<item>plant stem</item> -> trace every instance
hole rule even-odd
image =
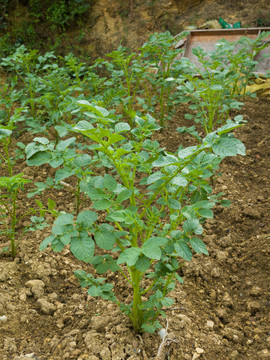
[[[143,321],[142,316],[142,312],[139,308],[141,304],[140,281],[141,279],[141,272],[135,269],[131,269],[132,276],[133,296],[132,320],[133,326],[135,331],[138,332],[140,331]]]

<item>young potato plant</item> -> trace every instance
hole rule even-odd
[[[32,231],[37,228],[42,229],[47,226],[44,216],[45,212],[49,212],[56,215],[56,211],[54,209],[55,205],[52,200],[48,200],[48,207],[47,211],[43,206],[42,203],[38,202],[38,209],[30,208],[27,212],[22,215],[18,216],[18,196],[19,192],[24,190],[24,185],[31,182],[30,180],[23,177],[23,172],[16,175],[5,177],[0,177],[0,219],[1,229],[0,234],[7,236],[10,240],[10,248],[5,248],[1,251],[6,251],[10,250],[11,255],[13,259],[16,257],[16,249],[19,238],[17,230],[17,226],[21,221],[21,220],[27,216],[34,215],[31,219],[33,223]],[[36,216],[39,212],[40,216]],[[27,231],[26,227],[23,231]]]
[[[80,187],[92,201],[91,207],[82,211],[77,216],[63,211],[54,222],[51,235],[43,240],[40,249],[45,249],[50,243],[52,250],[61,251],[66,245],[77,259],[93,265],[98,275],[102,275],[108,272],[118,272],[131,290],[133,300],[128,303],[123,302],[117,288],[113,289],[114,284],[106,281],[106,277],[98,277],[84,271],[76,271],[75,275],[79,280],[82,287],[87,287],[89,296],[99,296],[117,304],[124,313],[128,315],[136,332],[153,332],[160,327],[158,317],[164,314],[163,307],[171,306],[174,301],[167,295],[174,289],[176,282],[183,282],[179,273],[184,261],[190,261],[194,253],[208,254],[207,249],[202,240],[203,229],[202,224],[205,218],[212,218],[216,197],[212,196],[208,180],[223,158],[240,154],[244,155],[244,144],[227,133],[240,125],[227,125],[216,131],[209,134],[199,145],[186,148],[179,147],[175,154],[166,152],[152,136],[161,128],[150,115],[134,118],[135,126],[131,129],[127,122],[114,122],[107,110],[85,102],[79,102],[86,114],[100,112],[99,119],[90,116],[90,121],[80,121],[72,130],[83,135],[92,142],[88,149],[97,153],[102,162],[105,172],[91,164],[92,175],[81,181]]]
[[[33,139],[33,142],[28,144],[25,149],[26,153],[26,161],[29,166],[40,166],[47,163],[53,168],[57,169],[55,175],[54,179],[49,178],[44,182],[35,183],[37,189],[33,189],[28,195],[31,197],[44,191],[49,188],[60,188],[66,185],[68,189],[72,191],[75,197],[75,212],[78,216],[81,204],[83,203],[84,195],[81,190],[80,183],[87,175],[91,174],[91,164],[94,162],[89,154],[82,154],[80,149],[74,147],[76,139],[77,138],[73,137],[57,142],[58,143],[50,142],[46,137],[38,137]],[[76,182],[75,186],[64,182],[64,181],[72,176],[75,176]]]
[[[201,124],[207,134],[218,128],[219,126],[224,125],[229,118],[231,110],[240,109],[243,103],[239,102],[236,98],[231,96],[232,92],[232,87],[235,79],[235,75],[230,68],[224,67],[222,63],[215,53],[206,53],[200,48],[194,48],[193,53],[197,56],[200,66],[193,65],[188,59],[182,60],[182,68],[186,70],[176,81],[180,84],[177,88],[182,102],[186,102],[190,103],[189,109],[193,110],[193,114],[186,114],[185,117],[190,120],[194,119],[195,122]]]
[[[177,40],[168,32],[160,34],[153,34],[145,44],[140,48],[138,53],[133,53],[129,54],[127,50],[121,46],[115,51],[107,55],[111,61],[97,60],[95,67],[105,67],[107,74],[107,80],[102,83],[102,95],[101,100],[108,107],[120,108],[127,116],[130,126],[133,126],[134,116],[147,113],[155,114],[159,113],[160,124],[161,128],[165,126],[166,120],[170,119],[173,112],[176,99],[175,94],[176,87],[175,82],[166,80],[172,76],[176,76],[179,72],[177,69],[178,62],[174,58],[183,50],[175,49],[174,45]],[[99,96],[94,98],[98,100]]]
[[[177,88],[181,97],[181,102],[186,102],[190,103],[190,109],[196,113],[186,114],[186,118],[191,120],[193,119],[204,127],[206,134],[212,131],[222,124],[224,124],[230,117],[231,110],[239,110],[244,103],[238,101],[239,95],[243,94],[245,97],[247,85],[256,68],[258,62],[254,59],[258,53],[270,44],[264,40],[270,33],[263,33],[255,39],[251,39],[247,37],[242,37],[238,42],[233,43],[223,40],[218,42],[215,50],[211,52],[205,52],[199,47],[192,50],[198,61],[199,65],[192,64],[188,59],[182,59],[181,66],[182,70],[182,75],[178,77],[176,81],[181,85]],[[197,136],[193,128],[189,129],[196,138]],[[238,116],[237,121],[241,120]],[[180,131],[184,131],[183,127]]]
[[[20,152],[21,149],[24,149],[24,145],[20,141],[16,144],[19,149],[15,150],[15,156],[12,156],[13,138],[12,136],[13,132],[16,128],[15,123],[24,120],[24,115],[22,115],[23,108],[16,108],[15,113],[6,119],[5,125],[0,124],[0,145],[4,152],[0,152],[0,161],[1,167],[5,168],[8,172],[9,176],[13,176],[13,168],[15,164],[17,159],[21,157]]]

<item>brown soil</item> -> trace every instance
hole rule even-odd
[[[237,130],[237,136],[246,144],[247,156],[227,159],[221,166],[222,175],[216,182],[215,191],[223,191],[232,203],[230,208],[215,207],[215,219],[205,223],[205,241],[209,250],[209,257],[197,254],[191,263],[186,263],[183,269],[184,285],[179,285],[172,294],[176,304],[165,312],[168,323],[169,338],[159,359],[186,360],[198,359],[213,360],[270,359],[269,308],[270,304],[269,281],[270,269],[269,254],[270,250],[269,243],[270,232],[269,225],[269,117],[270,101],[262,98],[246,99],[246,104],[241,112],[248,121],[245,126]],[[127,318],[113,305],[101,299],[89,297],[73,275],[73,270],[88,267],[78,262],[67,249],[60,253],[54,253],[49,249],[39,253],[39,243],[51,233],[49,228],[42,231],[30,232],[24,235],[19,244],[19,253],[14,262],[5,256],[0,259],[0,359],[7,360],[32,358],[42,360],[118,360],[155,359],[162,339],[156,334],[135,335]],[[159,136],[159,141],[171,151],[175,151],[182,141],[187,144],[192,140],[187,136],[181,138],[175,129],[184,124],[182,109],[163,134]],[[59,209],[73,209],[73,198],[68,192],[55,190],[48,195],[54,198]],[[16,170],[25,172],[29,178],[39,181],[50,175],[51,169],[45,166],[41,169],[27,168],[23,161]],[[124,297],[129,297],[129,292],[117,277],[110,277]],[[20,211],[24,212],[34,203],[34,199],[21,198]],[[20,141],[27,142],[27,135],[22,135]],[[0,246],[4,246],[6,240],[0,237]],[[166,326],[165,318],[162,322]]]

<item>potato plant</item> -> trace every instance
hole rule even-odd
[[[102,275],[110,271],[120,273],[127,286],[132,289],[133,299],[129,304],[122,302],[116,288],[103,277],[96,277],[84,271],[76,271],[75,275],[83,287],[88,287],[88,294],[92,296],[100,296],[117,304],[124,313],[128,315],[136,332],[148,331],[152,332],[160,326],[158,319],[159,315],[164,314],[162,308],[173,304],[173,300],[167,295],[174,289],[176,281],[182,282],[179,270],[185,261],[190,261],[194,252],[208,254],[206,247],[201,238],[203,233],[202,223],[205,219],[214,217],[212,209],[217,199],[211,195],[211,189],[208,180],[211,175],[218,167],[219,162],[225,157],[240,154],[244,155],[244,144],[227,133],[240,125],[226,125],[222,128],[209,134],[199,145],[186,148],[180,147],[175,154],[167,152],[151,136],[161,128],[150,115],[143,117],[135,117],[135,125],[132,129],[127,122],[114,122],[107,110],[85,101],[80,101],[79,105],[83,107],[87,115],[99,113],[99,120],[95,115],[88,121],[81,121],[73,127],[73,131],[82,134],[92,142],[88,150],[97,152],[107,166],[103,175],[96,171],[94,163],[91,167],[93,174],[81,181],[80,186],[92,203],[91,208],[81,211],[77,216],[64,212],[57,217],[52,228],[52,234],[41,243],[40,250],[44,249],[50,244],[53,250],[61,251],[67,244],[75,257],[93,266],[98,274]],[[100,255],[95,253],[96,248],[106,250],[106,254]],[[105,220],[100,220],[101,213],[105,213]]]

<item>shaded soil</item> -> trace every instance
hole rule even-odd
[[[205,225],[205,242],[208,246],[209,256],[198,255],[183,267],[184,285],[179,285],[171,295],[175,302],[172,308],[166,310],[169,338],[159,359],[182,360],[194,360],[200,358],[207,360],[270,359],[270,345],[269,316],[270,302],[269,281],[270,269],[269,254],[270,250],[269,241],[269,180],[270,156],[269,141],[270,133],[269,118],[270,100],[256,98],[247,100],[241,112],[248,121],[246,125],[235,132],[247,147],[247,156],[227,159],[221,166],[222,177],[216,179],[215,192],[222,191],[231,201],[231,208],[215,207],[215,218],[207,221]],[[67,249],[59,253],[54,253],[49,249],[39,253],[38,246],[50,233],[50,228],[42,230],[25,234],[19,243],[19,254],[13,263],[8,257],[0,257],[0,359],[7,360],[32,358],[42,360],[118,360],[155,359],[161,342],[159,335],[144,334],[140,337],[134,334],[128,320],[115,306],[100,299],[89,297],[73,275],[73,271],[82,268],[91,271],[86,265],[78,262]],[[185,123],[184,109],[179,111],[174,119],[158,140],[171,151],[175,151],[181,143],[190,146],[192,139],[179,134],[174,130]],[[59,209],[74,209],[73,196],[66,190],[53,190],[48,196],[54,198]],[[28,168],[23,161],[16,170],[24,172],[32,181],[40,181],[50,175],[51,169],[45,166],[40,169]],[[117,276],[109,279],[116,284],[116,288],[129,302],[130,292]],[[34,199],[21,198],[20,211],[24,212],[34,204]],[[7,240],[0,237],[0,247],[4,246]],[[22,135],[21,142],[27,142],[27,135]],[[165,318],[162,322],[166,326]]]

